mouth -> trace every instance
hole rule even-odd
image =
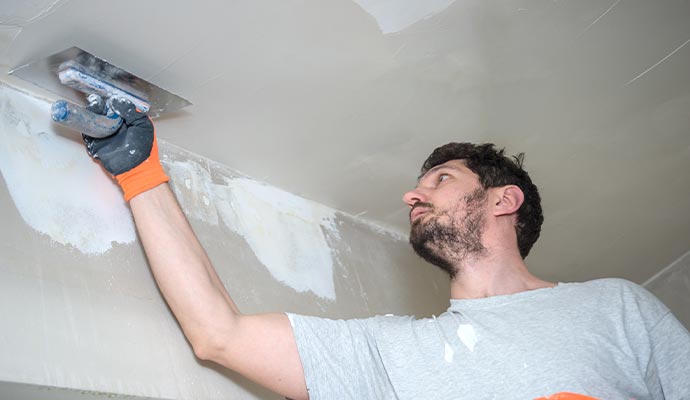
[[[422,216],[430,211],[430,208],[426,206],[418,206],[416,205],[411,209],[410,214],[410,222],[414,222]]]

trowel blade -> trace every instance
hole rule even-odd
[[[98,78],[119,87],[125,88],[145,94],[150,104],[150,109],[146,114],[153,118],[162,114],[176,111],[192,104],[189,101],[157,86],[131,73],[109,63],[105,60],[77,47],[72,47],[52,55],[13,69],[9,73],[49,91],[77,104],[85,105],[85,94],[61,84],[58,75],[58,69],[61,64],[67,61],[73,61],[84,67],[89,73]]]

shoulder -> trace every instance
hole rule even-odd
[[[625,279],[615,278],[605,278],[574,284],[572,284],[580,287],[580,289],[586,291],[588,295],[598,297],[602,306],[606,309],[617,309],[628,315],[634,314],[645,320],[646,324],[653,324],[658,321],[669,313],[669,309],[657,298],[653,294],[643,287],[635,283]]]
[[[594,290],[598,290],[604,292],[608,292],[612,294],[617,294],[628,297],[630,296],[644,298],[653,301],[658,301],[654,295],[642,286],[638,284],[628,280],[620,278],[603,278],[585,282],[581,284]]]
[[[643,288],[635,283],[625,279],[619,278],[601,278],[580,283],[578,284],[582,285],[595,288],[606,288],[610,289],[615,288],[621,289],[626,288],[633,288],[633,290],[637,290],[634,288]]]
[[[299,331],[309,330],[312,331],[329,331],[332,333],[336,331],[346,332],[348,334],[364,334],[373,336],[382,331],[391,331],[395,332],[404,329],[404,327],[412,325],[416,320],[413,316],[401,316],[389,314],[385,315],[379,315],[367,318],[343,319],[333,319],[286,313],[294,330]]]
[[[564,285],[578,291],[582,291],[590,293],[596,293],[602,295],[620,296],[627,297],[631,296],[645,298],[654,297],[651,293],[641,286],[628,280],[620,278],[603,278],[584,282],[572,283],[568,283]]]

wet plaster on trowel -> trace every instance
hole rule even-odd
[[[226,168],[209,160],[174,159],[164,156],[162,160],[173,181],[175,194],[189,217],[213,225],[223,224],[229,229],[243,237],[257,258],[267,269],[276,280],[299,292],[310,291],[322,298],[332,300],[336,298],[333,273],[335,254],[328,242],[339,240],[339,234],[335,222],[334,210],[279,189],[245,177],[238,177]]]
[[[119,189],[94,161],[87,156],[78,136],[73,140],[69,137],[72,133],[58,131],[50,118],[50,103],[0,83],[0,170],[16,208],[27,225],[62,245],[70,246],[85,254],[101,254],[111,249],[113,243],[133,243],[136,238],[133,221]]]

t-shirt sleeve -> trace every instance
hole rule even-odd
[[[334,320],[287,313],[292,326],[304,372],[308,392],[311,400],[336,398],[343,399],[391,398],[391,387],[378,351],[374,335],[376,318],[344,320]]]
[[[675,400],[690,399],[690,333],[676,318],[668,308],[659,299],[646,289],[630,282],[624,281],[624,291],[632,296],[627,298],[624,304],[628,311],[636,310],[639,314],[640,324],[635,324],[634,312],[625,313],[629,329],[634,329],[641,334],[631,343],[638,352],[639,356],[638,361],[651,397],[655,399]]]
[[[668,311],[664,316],[650,332],[651,350],[651,355],[645,378],[651,393],[663,394],[663,399],[672,400],[688,399],[690,395],[690,332]]]

